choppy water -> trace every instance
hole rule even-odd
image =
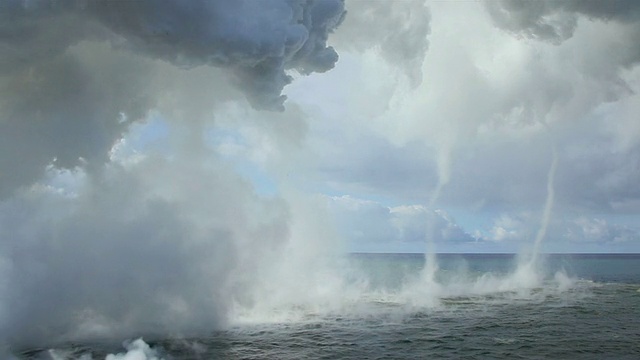
[[[363,359],[418,359],[422,358],[455,359],[640,359],[640,255],[580,255],[547,257],[538,283],[527,287],[528,277],[514,276],[515,259],[508,255],[454,255],[440,256],[440,268],[436,283],[421,288],[419,273],[424,261],[421,255],[354,255],[350,259],[353,268],[366,275],[368,282],[357,296],[345,296],[340,305],[329,310],[305,306],[289,309],[276,309],[282,316],[271,317],[269,321],[256,320],[250,311],[238,317],[238,321],[227,330],[187,339],[145,339],[151,347],[140,341],[128,345],[129,352],[113,344],[63,344],[53,349],[33,348],[19,351],[18,359],[136,359]]]

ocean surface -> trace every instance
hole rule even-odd
[[[437,257],[437,271],[426,271],[424,255],[417,254],[352,254],[345,260],[350,270],[345,291],[332,295],[336,301],[287,305],[259,311],[240,310],[226,329],[191,338],[128,339],[122,344],[80,343],[60,344],[52,348],[35,347],[13,351],[17,359],[105,359],[109,360],[234,359],[640,359],[640,255],[631,254],[547,255],[532,264],[509,254],[444,254]]]

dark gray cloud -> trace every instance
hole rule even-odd
[[[147,55],[169,61],[175,65],[188,68],[201,65],[230,67],[238,78],[237,85],[241,87],[254,107],[281,110],[286,97],[281,94],[283,87],[293,80],[284,71],[295,68],[302,73],[323,72],[332,68],[339,57],[334,50],[326,45],[328,34],[340,24],[344,16],[344,5],[342,1],[285,1],[279,0],[259,1],[194,1],[186,3],[181,1],[167,1],[160,3],[153,1],[108,1],[89,2],[86,10],[93,14],[107,27],[128,41],[124,46]]]
[[[345,11],[343,1],[60,1],[5,1],[0,6],[0,342],[14,344],[49,342],[95,337],[125,337],[147,333],[178,334],[209,331],[226,323],[233,302],[249,305],[259,296],[251,292],[268,277],[254,277],[272,263],[285,244],[290,243],[292,222],[285,200],[258,198],[251,185],[205,146],[204,132],[224,102],[246,107],[245,97],[254,109],[283,110],[283,87],[291,81],[289,70],[303,74],[330,70],[337,61],[337,52],[325,44],[330,32],[341,23]],[[132,124],[151,118],[162,118],[172,132],[160,147],[171,153],[165,157],[149,154],[128,157],[125,151],[112,159],[114,145],[124,140]],[[256,118],[284,121],[264,127],[268,140],[298,144],[305,131],[299,111],[261,117],[254,110],[246,110]],[[60,189],[56,183],[71,182]]]
[[[614,21],[626,24],[637,24],[640,20],[640,5],[634,0],[623,0],[601,1],[596,0],[536,1],[501,0],[499,1],[485,1],[486,7],[496,24],[506,30],[529,37],[559,43],[572,37],[578,24],[578,17],[582,16],[591,20],[608,21]]]
[[[63,1],[40,0],[36,1],[10,1],[3,4],[2,48],[8,56],[3,61],[9,64],[44,60],[65,51],[68,46],[82,40],[108,37],[110,31],[121,38],[112,38],[114,46],[123,47],[143,55],[161,59],[183,68],[208,65],[232,68],[241,79],[240,83],[253,105],[258,108],[281,109],[285,98],[281,94],[283,87],[292,80],[284,70],[295,69],[302,73],[323,72],[332,69],[338,58],[337,53],[326,44],[329,35],[342,21],[345,13],[343,1],[291,1],[273,0],[257,2],[251,1],[193,1],[187,3],[173,0],[160,3],[153,1]]]
[[[560,155],[555,185],[556,191],[556,207],[558,211],[581,209],[588,212],[627,213],[637,211],[640,197],[636,184],[640,179],[639,165],[640,151],[637,145],[623,150],[616,150],[616,138],[591,132],[598,122],[586,122],[584,132],[557,133],[552,140],[542,133],[525,140],[507,139],[495,140],[477,147],[459,149],[452,154],[451,180],[442,190],[439,206],[467,207],[479,211],[519,211],[541,207],[546,194],[546,178],[551,162],[552,150],[555,141]],[[395,203],[421,199],[425,202],[437,182],[432,150],[419,143],[411,143],[404,146],[395,146],[381,139],[364,135],[359,139],[351,139],[350,146],[345,148],[341,146],[323,147],[319,157],[319,177],[312,180],[329,183],[334,192],[357,194],[361,196],[382,196]]]
[[[40,177],[48,164],[67,169],[83,164],[98,165],[107,159],[109,150],[127,129],[129,124],[145,117],[151,108],[169,108],[181,118],[194,118],[207,113],[215,104],[237,95],[227,87],[232,83],[241,90],[252,105],[259,109],[282,110],[285,98],[281,91],[291,80],[287,70],[295,70],[301,73],[322,72],[331,69],[337,60],[337,53],[326,44],[329,33],[340,24],[344,15],[344,5],[342,1],[176,1],[39,1],[10,1],[0,4],[0,149],[0,197],[5,197],[18,187],[29,184]],[[225,73],[200,69],[208,66],[224,68]],[[201,79],[183,80],[196,73]]]
[[[525,36],[547,40],[557,43],[563,41],[572,36],[577,24],[577,19],[574,14],[565,12],[562,5],[556,6],[555,4],[560,2],[532,1],[510,1],[489,1],[485,2],[487,9],[496,23],[501,27],[505,29]]]
[[[333,185],[335,190],[348,192],[363,195],[386,196],[407,201],[417,198],[426,199],[431,188],[438,181],[435,171],[428,166],[434,162],[431,158],[433,151],[422,144],[413,143],[402,146],[396,146],[381,138],[371,134],[364,135],[360,137],[355,137],[338,145],[332,142],[322,145],[324,150],[318,155],[318,172],[315,179]]]

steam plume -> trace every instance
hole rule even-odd
[[[224,325],[232,303],[245,300],[256,279],[251,276],[273,259],[290,237],[289,227],[293,222],[284,199],[263,199],[227,164],[222,163],[204,144],[203,131],[213,112],[223,102],[245,103],[231,85],[238,89],[255,109],[284,110],[283,87],[291,81],[290,70],[305,74],[330,70],[337,60],[337,53],[325,44],[330,32],[340,24],[345,13],[343,1],[241,1],[231,0],[209,1],[56,1],[6,1],[0,4],[0,257],[0,340],[13,344],[51,342],[92,337],[118,338],[147,333],[180,334],[206,331]],[[162,147],[171,148],[171,156],[156,154],[116,162],[112,157],[115,143],[124,142],[132,124],[156,117],[163,118],[174,130]],[[68,190],[53,183],[71,181]]]
[[[221,67],[228,71],[207,87],[209,106],[229,97],[230,90],[222,91],[232,82],[256,109],[283,110],[286,97],[281,92],[291,80],[287,70],[294,70],[304,74],[327,71],[338,61],[336,52],[325,44],[329,33],[340,24],[345,13],[343,1],[188,1],[59,1],[34,1],[11,1],[0,3],[0,48],[2,52],[0,65],[0,199],[19,187],[31,183],[43,174],[44,167],[53,162],[56,167],[70,169],[83,163],[100,164],[108,160],[108,151],[127,129],[130,123],[144,118],[150,109],[163,105],[172,89],[162,88],[158,79],[176,71],[175,67],[189,69],[205,66]]]

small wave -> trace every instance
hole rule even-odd
[[[514,338],[505,338],[495,337],[493,339],[496,344],[504,344],[504,345],[508,344],[512,344],[516,342],[518,340]]]

